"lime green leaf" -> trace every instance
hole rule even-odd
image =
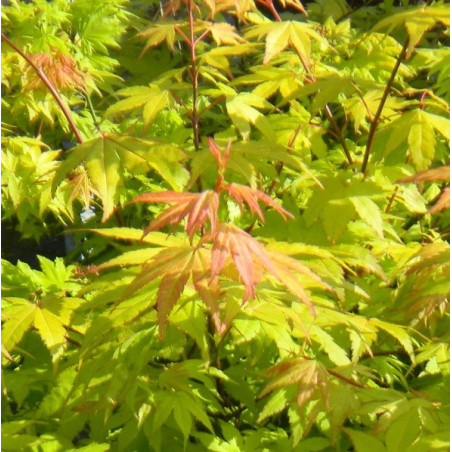
[[[344,428],[345,432],[349,435],[353,443],[356,452],[367,452],[370,450],[377,452],[386,452],[386,449],[382,443],[376,437],[371,434],[349,428]]]
[[[414,359],[412,338],[403,327],[392,323],[385,322],[378,319],[374,318],[370,320],[371,323],[386,332],[399,342],[410,356],[413,361]]]
[[[146,44],[141,54],[141,56],[148,50],[152,47],[157,46],[164,41],[166,41],[169,48],[173,50],[176,36],[176,27],[183,24],[176,22],[166,21],[160,23],[154,24],[150,27],[138,35],[141,38],[147,39]]]
[[[410,409],[408,412],[399,417],[392,423],[391,423],[386,432],[385,441],[388,452],[396,452],[410,449],[410,447],[417,438],[419,434],[421,426],[421,422],[418,410],[416,409]]]
[[[143,237],[143,230],[139,229],[122,227],[123,228],[116,227],[111,228],[97,229],[87,229],[87,231],[103,236],[103,237],[114,238],[118,240],[124,240],[128,241],[131,240],[139,242],[141,241],[147,244],[154,245],[159,247],[178,246],[186,244],[187,242],[186,238],[180,234],[170,235],[156,231],[150,233]]]
[[[427,169],[430,165],[434,157],[436,140],[434,134],[433,127],[425,121],[419,120],[411,123],[411,127],[408,136],[409,151],[414,167],[419,171]]]
[[[162,110],[170,105],[170,97],[168,91],[162,91],[157,85],[152,85],[149,87],[137,86],[118,91],[117,94],[122,97],[126,97],[126,98],[109,107],[104,115],[109,116],[128,111],[138,109],[142,109],[144,122],[146,126],[152,123],[158,114]]]
[[[425,33],[432,28],[439,22],[446,26],[450,26],[450,8],[439,4],[438,5],[417,7],[411,8],[403,7],[403,12],[392,15],[380,21],[373,29],[374,31],[385,30],[390,33],[397,27],[404,25],[408,33],[409,39],[409,43],[407,51],[408,55],[410,55]]]
[[[116,257],[111,259],[96,267],[96,269],[100,270],[117,266],[123,267],[124,266],[129,266],[142,265],[155,256],[160,250],[159,248],[145,248],[129,251],[127,251]]]
[[[293,21],[266,23],[255,26],[245,34],[245,37],[250,38],[266,36],[266,44],[264,60],[264,64],[266,64],[286,49],[289,45],[293,47],[308,69],[310,65],[311,45],[311,40],[322,41],[322,37],[307,24],[305,23]]]
[[[20,342],[24,334],[32,324],[34,320],[36,312],[36,305],[25,300],[16,300],[20,303],[13,309],[9,310],[7,315],[8,319],[2,327],[2,344],[10,353],[15,345]]]
[[[137,173],[145,173],[151,169],[155,169],[173,188],[180,189],[188,178],[187,171],[177,164],[186,157],[184,152],[177,147],[166,143],[123,136],[106,135],[88,141],[72,149],[58,170],[54,179],[53,188],[56,188],[69,172],[74,170],[83,160],[91,183],[99,193],[104,208],[103,221],[107,220],[112,213],[118,201],[118,188],[124,183],[124,169]]]
[[[287,391],[283,389],[281,389],[274,392],[269,399],[262,410],[259,415],[258,421],[259,423],[269,417],[279,413],[285,408],[288,402]]]
[[[274,137],[274,132],[268,120],[257,108],[272,108],[272,105],[268,103],[265,99],[256,95],[249,93],[241,93],[225,101],[226,105],[227,111],[233,123],[239,131],[242,136],[245,140],[249,139],[251,129],[249,124],[253,124],[267,139],[273,141]]]
[[[339,366],[346,366],[350,364],[350,360],[346,351],[342,348],[335,342],[334,338],[323,329],[318,327],[315,325],[310,325],[309,333],[311,337],[311,339],[319,343],[328,355],[329,359],[335,364]]]
[[[370,198],[364,197],[351,197],[351,200],[359,216],[368,224],[369,224],[380,237],[383,237],[383,221],[381,216],[381,212],[379,208]]]
[[[188,397],[182,397],[183,393],[182,392],[175,400],[173,411],[173,415],[176,422],[183,434],[185,442],[187,440],[189,435],[192,428],[192,417],[187,409],[186,404]]]

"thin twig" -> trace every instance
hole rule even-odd
[[[78,142],[82,144],[83,139],[71,116],[70,112],[67,107],[64,103],[61,97],[58,92],[42,69],[35,64],[24,52],[20,49],[3,33],[1,33],[1,39],[5,42],[11,47],[21,56],[25,59],[30,66],[34,69],[38,76],[42,81],[48,89],[58,104],[67,120]]]
[[[379,105],[372,122],[370,127],[369,134],[363,161],[361,171],[364,175],[366,172],[368,163],[374,140],[375,135],[383,109],[392,87],[395,78],[399,68],[406,53],[409,43],[409,38],[407,38],[403,46],[394,66],[393,70],[387,83]]]
[[[363,389],[366,387],[358,383],[353,380],[346,377],[337,372],[336,372],[331,369],[326,369],[328,373],[329,373],[339,379],[353,386]]]
[[[389,213],[396,196],[399,189],[399,186],[396,186],[394,189],[392,194],[389,200],[384,212],[387,213]]]
[[[335,131],[346,156],[348,162],[351,166],[353,164],[353,160],[352,158],[349,150],[342,133],[338,126],[338,125],[332,114],[328,104],[326,104],[325,107],[325,111]]]
[[[90,112],[94,122],[96,128],[99,133],[100,135],[101,133],[100,124],[99,122],[96,114],[89,94],[87,93],[89,92],[85,92],[85,97],[87,101]]]
[[[196,151],[200,150],[199,149],[199,125],[197,108],[198,88],[198,79],[199,73],[196,64],[196,40],[194,32],[193,2],[193,0],[189,0],[188,3],[189,28],[190,32],[190,42],[189,46],[190,48],[191,66],[192,86],[193,98],[192,121],[192,125],[194,137],[194,146]]]
[[[350,152],[343,136],[343,134],[339,127],[330,110],[328,104],[325,104],[325,110],[326,114],[332,126],[336,133],[337,138],[339,141],[342,147],[348,162],[350,165],[354,163]],[[294,47],[295,50],[306,73],[309,74],[310,70],[309,66],[305,59],[301,53],[298,49]],[[317,79],[313,76],[309,76],[311,77],[307,78],[308,83],[314,83]]]

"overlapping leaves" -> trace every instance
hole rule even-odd
[[[55,188],[68,174],[75,169],[83,162],[91,184],[98,192],[103,204],[103,220],[108,219],[118,202],[118,189],[124,182],[124,169],[140,174],[145,173],[153,169],[174,188],[181,188],[187,180],[187,171],[179,164],[185,157],[185,153],[176,146],[160,142],[124,136],[106,135],[87,141],[71,150],[57,171],[53,185]]]

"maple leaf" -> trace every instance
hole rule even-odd
[[[297,52],[308,69],[310,65],[311,42],[312,38],[318,41],[322,41],[322,37],[314,30],[304,23],[293,21],[283,21],[285,22],[267,23],[259,24],[246,33],[246,37],[252,38],[257,36],[259,38],[265,35],[266,39],[264,62],[266,64],[291,45]]]
[[[400,183],[404,183],[413,182],[417,183],[427,181],[431,181],[446,180],[450,179],[450,166],[444,166],[438,168],[422,171],[410,177],[401,179],[395,182]],[[441,193],[439,198],[433,207],[429,209],[428,213],[432,214],[443,210],[450,207],[450,188],[448,185]]]
[[[287,222],[287,217],[294,219],[292,214],[283,208],[278,204],[269,196],[261,191],[253,189],[244,185],[234,183],[225,185],[229,194],[239,205],[242,210],[244,201],[249,207],[251,213],[256,213],[263,223],[265,220],[263,214],[258,203],[260,201],[274,208]]]
[[[208,237],[204,237],[203,241],[210,237],[213,241],[211,268],[211,281],[218,276],[227,263],[227,258],[231,257],[245,287],[243,302],[256,297],[255,288],[262,278],[265,270],[267,271],[288,288],[290,292],[306,304],[315,317],[315,310],[303,286],[294,274],[301,273],[318,282],[325,288],[330,289],[320,278],[300,262],[282,254],[266,250],[264,246],[244,231],[231,224],[218,223],[215,235]]]
[[[145,140],[126,136],[105,135],[87,141],[71,149],[57,171],[52,186],[53,192],[67,174],[76,168],[83,162],[90,182],[100,195],[104,211],[102,221],[106,221],[112,213],[118,200],[118,188],[124,183],[124,168],[135,173],[144,173],[152,169],[156,171],[174,188],[179,188],[184,184],[187,172],[177,163],[185,158],[185,153],[176,146],[154,140]]]
[[[76,68],[76,63],[71,56],[56,51],[54,55],[47,53],[43,53],[30,55],[30,59],[39,67],[42,69],[53,86],[60,90],[67,90],[73,88],[83,89],[87,86],[85,80],[90,76]],[[27,68],[26,75],[29,80],[24,90],[47,89],[36,72],[30,68]]]
[[[211,251],[200,247],[194,256],[192,268],[192,277],[195,288],[210,312],[214,321],[217,330],[220,335],[224,333],[226,329],[226,325],[221,321],[219,307],[219,300],[221,295],[220,290],[219,278],[217,277],[211,278]]]
[[[409,44],[407,50],[408,57],[427,31],[435,26],[439,22],[446,26],[450,26],[450,9],[444,5],[438,5],[430,6],[421,5],[423,6],[411,8],[398,14],[395,14],[380,21],[372,30],[376,30],[386,29],[388,34],[397,27],[404,25],[408,34],[409,40]]]
[[[153,122],[156,117],[162,110],[170,105],[171,100],[168,91],[164,90],[163,91],[156,85],[151,85],[147,86],[135,86],[121,90],[116,93],[117,95],[125,98],[114,104],[108,108],[105,114],[107,116],[125,112],[136,109],[142,109],[143,113],[143,118],[146,126]]]
[[[180,193],[171,191],[155,193],[146,193],[135,198],[130,202],[167,203],[176,205],[162,212],[156,219],[152,221],[144,231],[143,238],[150,232],[161,228],[170,224],[176,224],[180,222],[187,216],[187,221],[185,226],[185,230],[188,234],[191,242],[194,234],[202,228],[207,219],[210,219],[211,230],[215,231],[217,219],[219,202],[218,193],[210,190],[199,193]]]
[[[207,22],[208,27],[207,28],[210,32],[212,36],[217,45],[225,44],[228,45],[236,45],[245,42],[245,41],[241,36],[236,33],[235,27],[227,23],[213,23]]]
[[[428,212],[431,214],[444,210],[450,207],[450,187],[446,187],[442,192],[439,198],[435,204],[432,208],[430,208]]]
[[[6,322],[2,328],[2,342],[8,351],[11,351],[20,341],[27,330],[32,326],[37,330],[45,344],[52,354],[55,360],[62,351],[66,343],[66,328],[63,326],[69,324],[71,313],[71,306],[80,301],[78,298],[60,298],[53,294],[47,294],[33,304],[27,300],[19,298],[5,298],[5,301],[10,301],[12,304],[5,309]]]
[[[230,139],[226,147],[223,155],[217,143],[211,138],[208,138],[209,149],[211,153],[215,159],[217,164],[218,169],[222,174],[226,168],[227,161],[228,161],[231,148],[232,141]]]
[[[294,9],[295,9],[302,13],[306,16],[308,15],[302,3],[298,0],[280,0],[281,3],[284,8],[291,7]]]
[[[169,48],[173,51],[176,35],[176,27],[182,24],[174,21],[166,21],[159,23],[153,25],[149,28],[138,34],[138,37],[142,38],[147,39],[146,45],[140,55],[140,59],[144,54],[144,53],[152,47],[157,46],[166,40]],[[178,9],[180,4],[175,8]]]
[[[221,322],[218,304],[220,293],[218,278],[214,278],[210,281],[211,274],[210,269],[210,250],[200,247],[184,246],[186,247],[173,247],[164,249],[156,255],[152,256],[150,261],[144,265],[141,271],[131,283],[115,307],[125,299],[129,297],[146,285],[161,277],[156,299],[160,338],[163,339],[163,330],[169,315],[179,299],[191,275],[193,283],[201,298],[211,313],[217,329],[220,335],[225,329],[225,325]]]
[[[274,106],[263,98],[252,93],[242,92],[237,95],[236,93],[232,94],[228,94],[226,104],[228,114],[234,125],[239,131],[246,142],[249,138],[251,129],[250,127],[250,123],[254,125],[268,140],[273,141],[274,139],[274,132],[272,127],[266,116],[257,109],[272,109]]]
[[[259,396],[260,398],[277,389],[289,386],[298,383],[298,389],[296,399],[297,403],[300,408],[311,399],[315,390],[319,390],[326,406],[328,406],[329,394],[329,384],[328,371],[322,364],[315,360],[300,358],[285,360],[267,370],[266,376],[273,377],[272,379],[261,392]]]

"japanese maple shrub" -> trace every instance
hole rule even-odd
[[[41,268],[33,268],[20,260],[2,260],[2,446],[5,451],[168,451],[437,451],[449,449],[448,385],[449,361],[449,5],[439,1],[368,2],[319,0],[304,5],[298,0],[180,0],[148,1],[106,0],[9,0],[3,7],[2,70],[2,224],[24,239],[38,242],[51,234],[65,234],[72,243],[64,257],[37,257]]]

